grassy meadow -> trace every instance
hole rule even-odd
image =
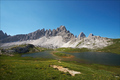
[[[58,61],[56,60],[40,58],[23,57],[22,58],[20,54],[15,54],[17,55],[10,57],[12,56],[1,55],[0,58],[0,80],[119,80],[120,78],[120,67],[110,66],[101,65],[95,64],[81,64],[73,62],[64,62],[58,63]],[[65,67],[70,69],[73,70],[81,72],[83,74],[78,74],[74,76],[72,76],[68,73],[64,73],[57,70],[51,67],[48,66],[51,65],[57,65]]]
[[[56,51],[69,52],[73,53],[78,52],[89,52],[90,50],[86,48],[59,48],[57,49],[56,50]]]

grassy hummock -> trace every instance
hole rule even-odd
[[[91,51],[89,49],[85,48],[60,48],[56,49],[56,51],[69,52],[73,53],[78,52],[86,52]]]

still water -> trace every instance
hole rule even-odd
[[[118,54],[111,53],[99,52],[89,52],[75,53],[67,53],[65,54],[70,54],[76,57],[72,58],[62,58],[55,56],[51,54],[51,51],[45,51],[43,52],[36,53],[26,54],[22,55],[22,57],[35,57],[33,58],[37,57],[46,58],[58,59],[56,60],[60,59],[64,61],[75,61],[81,63],[93,63],[100,64],[109,65],[120,66],[120,55]]]

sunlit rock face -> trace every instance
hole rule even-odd
[[[94,36],[91,32],[88,37],[91,38],[93,36]]]
[[[28,34],[21,34],[13,36],[8,36],[5,32],[4,34],[1,30],[0,33],[0,47],[7,47],[15,45],[28,44],[34,44],[32,45],[48,48],[56,48],[65,47],[80,48],[90,48],[88,49],[102,48],[107,46],[113,43],[111,41],[109,38],[99,37],[101,36],[96,36],[91,33],[90,33],[88,37],[86,37],[86,35],[82,32],[77,36],[79,37],[75,37],[71,32],[67,30],[65,26],[61,26],[56,29],[51,30],[51,29],[46,30],[44,29],[40,29],[42,30],[38,29],[37,31],[32,32]]]
[[[86,37],[86,35],[82,32],[78,35],[78,39],[81,39]]]
[[[51,30],[50,28],[49,30],[41,29],[42,30],[38,29],[37,31],[27,34],[21,34],[9,37],[8,39],[6,34],[2,34],[4,33],[1,31],[0,32],[1,37],[0,35],[1,38],[0,39],[4,39],[0,41],[3,43],[11,42],[20,41],[33,40],[35,40],[45,36],[47,38],[55,36],[62,36],[64,40],[62,41],[67,42],[70,40],[70,39],[74,37],[74,35],[68,31],[67,30],[65,26],[61,26],[56,29]]]

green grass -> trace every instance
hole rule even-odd
[[[0,80],[118,80],[120,79],[120,67],[111,66],[107,66],[95,64],[79,64],[70,62],[66,62],[58,63],[58,61],[56,60],[40,58],[23,57],[19,57],[21,56],[18,54],[16,54],[16,55],[12,57],[3,55],[0,56]],[[57,65],[69,68],[69,69],[81,72],[83,74],[79,74],[73,77],[68,74],[69,73],[64,73],[57,70],[53,68],[49,67],[49,65]],[[115,77],[115,76],[119,76],[119,77]]]
[[[28,44],[24,44],[20,45],[16,45],[10,48],[10,49],[18,47],[26,47],[27,45]]]
[[[36,47],[28,49],[31,50],[27,53],[32,53],[39,52],[47,50],[51,50],[50,49],[39,47]]]
[[[102,49],[98,49],[97,51],[104,52],[108,52],[120,54],[120,39],[113,39],[112,42],[113,40],[113,44],[106,47]]]
[[[89,49],[85,48],[60,48],[56,49],[56,51],[60,51],[67,52],[74,52],[72,53],[77,52],[86,52],[91,51]]]
[[[56,52],[52,54],[54,54],[54,55],[62,57],[69,57],[73,55],[63,53],[57,52]]]

